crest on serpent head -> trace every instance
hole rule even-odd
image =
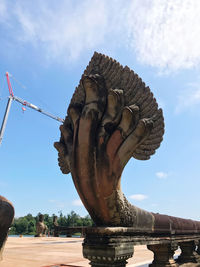
[[[123,169],[131,157],[140,160],[147,160],[154,154],[156,149],[160,146],[164,132],[164,121],[162,111],[158,106],[154,97],[150,90],[136,73],[128,68],[127,66],[123,67],[116,61],[104,55],[95,52],[83,74],[71,100],[64,123],[60,126],[61,134],[60,141],[55,143],[55,146],[58,151],[58,160],[61,171],[66,174],[71,172],[74,183],[81,199],[91,216],[97,225],[112,225],[117,226],[121,225],[136,226],[135,219],[139,212],[146,212],[128,203],[121,190],[120,182]]]

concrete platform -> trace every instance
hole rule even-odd
[[[82,253],[82,238],[71,238],[49,237],[36,238],[32,237],[9,237],[6,244],[3,255],[3,260],[0,264],[1,267],[62,267],[89,267],[89,261],[83,258]],[[153,257],[153,253],[145,248],[147,246],[136,246],[134,255],[129,261],[128,266],[131,267],[142,266],[140,267],[149,266],[145,264],[152,262]]]

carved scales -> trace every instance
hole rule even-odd
[[[158,105],[152,93],[139,76],[127,66],[124,67],[115,60],[109,57],[96,52],[95,52],[91,60],[85,70],[83,75],[88,75],[97,73],[103,76],[105,80],[106,88],[111,89],[118,89],[123,90],[124,100],[124,106],[130,106],[134,104],[138,106],[140,110],[140,119],[145,118],[150,118],[154,117],[156,120],[154,123],[153,128],[149,136],[137,149],[133,155],[133,157],[139,160],[148,160],[152,154],[153,155],[163,139],[164,129],[164,120],[162,112],[162,109],[158,109]],[[71,104],[78,103],[83,104],[85,96],[84,90],[82,86],[80,82],[76,89],[71,101]]]

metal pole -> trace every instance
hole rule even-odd
[[[1,144],[3,137],[6,125],[7,122],[10,109],[13,99],[14,98],[10,95],[8,100],[6,109],[3,120],[0,132],[0,144]]]
[[[35,110],[42,113],[43,114],[51,118],[60,122],[64,122],[64,119],[57,117],[43,110],[35,105],[32,104],[16,96],[13,96],[13,99],[18,102],[24,105],[25,106],[26,106]]]

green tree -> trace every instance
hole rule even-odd
[[[60,215],[60,216],[57,221],[60,226],[68,226],[68,222],[66,216],[63,216],[62,212]]]
[[[20,234],[24,234],[35,235],[36,233],[36,224],[38,220],[38,216],[42,213],[38,213],[38,215],[34,217],[30,213],[23,217],[15,218],[10,230],[9,234],[16,235]],[[58,224],[61,226],[66,226],[70,227],[75,226],[89,226],[93,225],[93,222],[88,214],[86,217],[81,217],[76,213],[72,210],[67,216],[63,215],[62,211],[59,211]],[[53,225],[53,219],[54,213],[51,217],[49,214],[44,214],[44,222],[47,226],[49,230],[51,230]]]
[[[93,224],[93,222],[90,216],[88,215],[86,216],[83,218],[82,217],[82,222],[83,224],[81,225],[86,226],[92,226]]]
[[[28,222],[26,218],[22,217],[21,217],[16,221],[15,226],[17,235],[18,234],[27,234],[28,232]]]
[[[49,230],[52,229],[53,223],[53,215],[51,216],[47,215],[49,214],[44,214],[44,222],[47,226]]]
[[[30,220],[28,223],[28,234],[30,234],[35,235],[36,231],[36,229],[35,220]]]

